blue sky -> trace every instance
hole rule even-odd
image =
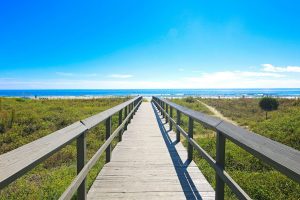
[[[0,89],[6,89],[93,88],[230,88],[253,88],[300,87],[300,1],[253,1],[206,1],[202,0],[176,1],[158,0],[144,1],[140,0],[82,1],[11,1],[0,2]]]

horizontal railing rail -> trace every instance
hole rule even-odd
[[[97,161],[103,152],[106,151],[106,162],[109,162],[111,158],[111,143],[116,136],[119,135],[119,141],[122,140],[123,131],[127,129],[127,126],[140,105],[142,101],[142,97],[138,96],[119,105],[100,113],[81,121],[76,122],[64,128],[46,136],[4,154],[0,155],[0,189],[5,187],[20,177],[46,159],[76,139],[77,139],[77,175],[71,184],[59,199],[71,199],[75,192],[77,191],[77,195],[78,199],[86,199],[86,177],[91,168],[95,165]],[[86,164],[86,135],[89,129],[90,129],[104,121],[106,122],[106,141],[99,149],[90,160]],[[118,126],[115,131],[111,134],[112,130],[112,116],[118,113],[119,118],[118,122]]]
[[[188,142],[188,159],[192,160],[193,154],[193,149],[195,149],[209,164],[216,172],[216,200],[224,200],[224,183],[226,183],[232,191],[236,194],[239,199],[251,199],[246,193],[230,176],[225,170],[225,144],[226,138],[271,166],[291,179],[295,180],[296,182],[300,183],[300,152],[292,148],[237,126],[217,118],[187,108],[174,103],[166,99],[157,97],[153,97],[152,100],[156,107],[170,125],[171,130],[174,124],[176,128],[176,136],[178,143],[180,140],[180,134],[186,138]],[[193,139],[193,133],[194,121],[201,123],[206,127],[216,131],[216,161]],[[189,118],[188,123],[188,133],[181,126],[181,114],[185,115]],[[173,111],[176,110],[177,113],[176,122],[173,118]]]

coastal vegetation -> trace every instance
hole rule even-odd
[[[67,126],[73,123],[110,108],[128,100],[128,98],[112,98],[90,99],[69,99],[49,100],[45,99],[41,100],[35,100],[19,98],[0,98],[0,154],[5,153],[35,140]],[[31,171],[16,181],[12,183],[7,187],[0,191],[0,200],[15,199],[58,199],[59,197],[71,182],[76,175],[76,140],[69,145],[58,152],[36,167]],[[105,129],[104,124],[100,124],[88,132],[87,137],[87,156],[89,160],[92,156],[105,141]],[[96,165],[89,174],[87,182],[89,188],[104,164],[104,157],[101,157]],[[113,130],[117,127],[118,121],[118,115],[112,117]],[[117,143],[114,140],[114,145]]]
[[[127,98],[109,98],[81,100],[77,99],[44,100],[35,100],[19,98],[0,98],[0,123],[2,128],[0,134],[0,154],[5,153],[53,132],[82,119],[110,108],[129,99]],[[259,106],[260,99],[249,99],[245,98],[235,99],[207,99],[190,97],[181,99],[172,99],[172,101],[183,106],[212,115],[211,111],[200,102],[205,103],[215,108],[228,118],[238,123],[240,126],[294,148],[300,151],[300,99],[277,99],[279,105],[278,109],[270,113],[267,120],[264,115],[264,111]],[[283,175],[231,142],[227,140],[226,145],[226,170],[241,187],[254,199],[300,199],[300,185]],[[9,199],[57,199],[71,182],[76,175],[76,141],[75,141],[52,156],[21,178],[11,184],[0,192],[0,200]],[[215,159],[215,133],[195,122],[195,140]],[[90,131],[87,135],[88,160],[105,141],[105,129],[103,123]],[[194,160],[211,184],[215,187],[215,173],[205,160],[195,153]],[[101,157],[97,164],[88,175],[88,186],[89,188],[104,164],[104,157]],[[236,199],[235,195],[226,187],[226,199]],[[183,128],[187,131],[188,118],[183,115],[182,120]],[[113,115],[113,130],[117,125],[118,117]],[[188,145],[186,141],[181,137],[184,145]],[[176,111],[173,116],[176,117]]]
[[[215,108],[219,111],[226,117],[236,122],[241,126],[252,131],[296,149],[300,151],[300,99],[276,99],[280,105],[277,110],[271,112],[268,119],[265,118],[264,111],[260,108],[259,103],[260,99],[250,99],[246,98],[232,99],[212,99],[194,98],[190,97],[181,99],[172,99],[173,102],[204,113],[213,115],[206,106],[199,102],[203,102]],[[225,156],[226,164],[226,170],[235,181],[248,193],[251,198],[259,200],[284,199],[300,199],[300,185],[261,161],[227,139]],[[194,137],[198,144],[215,159],[216,143],[215,133],[199,124],[195,122]],[[199,154],[194,153],[194,160],[205,176],[210,183],[215,187],[215,172],[203,158]],[[237,199],[232,191],[226,185],[225,190],[225,199]],[[183,128],[187,130],[188,119],[185,115],[181,117]],[[183,144],[187,147],[187,141],[182,137]]]
[[[260,108],[266,112],[266,120],[268,117],[268,111],[270,111],[277,110],[279,105],[278,101],[274,98],[270,97],[264,97],[260,99],[259,104]]]

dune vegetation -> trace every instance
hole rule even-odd
[[[201,101],[215,108],[219,111],[226,117],[236,122],[241,126],[252,131],[296,149],[300,151],[300,100],[292,99],[278,99],[279,103],[278,110],[270,112],[267,120],[265,116],[265,112],[259,107],[259,99],[248,99],[244,98],[236,99],[213,99],[193,98],[172,99],[173,102],[207,114],[212,114],[207,108],[198,101]],[[226,153],[225,157],[226,163],[226,170],[237,183],[248,193],[251,198],[259,200],[265,200],[280,199],[285,200],[300,199],[300,185],[294,181],[288,178],[228,140],[226,142]],[[215,133],[205,128],[198,123],[195,123],[194,133],[194,137],[200,146],[204,149],[215,159],[216,145]],[[200,155],[194,152],[194,160],[210,183],[215,187],[215,175],[214,171]],[[236,199],[235,196],[226,185],[225,192],[225,199]],[[183,129],[187,130],[188,117],[182,116]],[[182,139],[185,146],[187,145],[186,140]]]
[[[69,125],[92,115],[108,109],[121,103],[129,99],[127,98],[108,98],[81,100],[77,99],[41,100],[35,100],[19,98],[0,98],[0,154],[5,153]],[[76,141],[75,141],[52,156],[19,179],[0,191],[0,200],[15,199],[58,199],[63,192],[71,182],[76,175]],[[87,152],[88,160],[94,154],[103,143],[105,139],[105,131],[104,124],[100,124],[88,132],[87,137]],[[104,157],[102,156],[96,165],[88,175],[88,187],[90,187],[96,176],[104,164]],[[116,127],[118,122],[118,115],[112,117],[113,131]]]

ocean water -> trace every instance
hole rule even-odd
[[[270,96],[279,97],[300,97],[300,88],[283,88],[277,89],[271,88],[273,89],[81,89],[49,90],[0,90],[0,96],[5,97],[26,97],[30,98],[37,97],[81,97],[116,96],[133,96],[140,95],[149,97],[150,96],[158,96],[179,97],[190,96],[213,97],[252,97]]]

